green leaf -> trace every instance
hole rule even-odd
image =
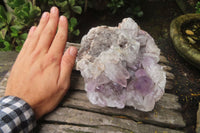
[[[11,37],[18,37],[18,33],[16,32],[12,32],[11,35]]]
[[[10,27],[10,29],[12,32],[11,33],[11,37],[18,37],[18,33],[19,31],[13,27]]]
[[[82,8],[79,6],[76,6],[72,7],[72,9],[75,13],[80,14],[82,13]]]
[[[22,5],[26,3],[27,0],[7,0],[7,4],[13,9]]]
[[[20,35],[19,38],[23,40],[26,40],[28,34],[26,33],[24,33]]]
[[[10,51],[11,50],[11,46],[9,42],[3,40],[3,43],[4,47],[2,48],[0,48],[0,51]]]
[[[6,13],[7,19],[7,24],[10,24],[12,20],[12,16],[13,17],[11,13],[9,12]]]
[[[70,15],[70,11],[67,12],[66,11],[63,15],[67,17],[68,18],[70,18],[71,14]]]
[[[70,25],[71,27],[75,27],[78,23],[76,18],[72,17],[70,20]]]
[[[1,4],[0,7],[0,22],[6,22],[7,19],[6,12],[3,6]]]
[[[27,19],[28,21],[29,16],[30,4],[28,3],[26,3],[20,6],[21,7],[17,7],[14,9],[14,13],[17,17],[18,21],[20,21],[26,23]]]
[[[11,47],[9,42],[5,41],[4,44],[5,47],[4,48],[5,51],[7,51],[11,50]]]
[[[0,44],[4,42],[4,41],[1,37],[0,40]]]
[[[41,14],[41,9],[39,7],[35,6],[32,6],[34,7],[30,9],[29,14],[29,18],[35,18],[40,16]]]
[[[75,4],[75,0],[69,0],[69,3],[72,8]]]
[[[21,30],[24,26],[25,25],[21,25],[20,24],[16,25],[10,26],[11,31],[17,31]]]
[[[16,45],[17,43],[17,46],[22,45],[24,45],[22,44],[26,41],[24,40],[22,40],[18,38],[17,38],[15,42]],[[16,46],[15,45],[15,47],[16,47]]]
[[[24,23],[25,19],[26,18],[29,16],[28,12],[25,11],[25,10],[17,8],[16,7],[14,11],[15,13],[15,14],[17,17],[17,19],[21,19],[22,22],[23,21]],[[19,20],[19,21],[20,21],[20,20]]]
[[[142,17],[144,13],[142,12],[144,11],[141,11],[137,13],[138,18],[139,17]]]
[[[58,2],[56,0],[56,4],[58,7],[65,8],[66,8],[66,7],[68,3],[68,1]]]
[[[0,33],[0,37],[1,39],[5,39],[6,34],[8,30],[8,27],[4,27],[6,28],[1,29]]]
[[[52,0],[48,0],[48,5],[54,5],[54,1]]]
[[[20,52],[22,48],[22,45],[17,46],[15,49],[17,52]]]
[[[31,1],[28,2],[29,6],[29,11],[33,9],[33,5]]]
[[[77,36],[81,33],[80,32],[78,28],[77,30],[73,31],[73,34]]]
[[[0,22],[0,29],[2,29],[6,24],[7,23]]]

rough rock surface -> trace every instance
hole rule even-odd
[[[120,23],[118,27],[113,27],[101,26],[91,29],[88,34],[83,37],[81,43],[81,47],[78,54],[77,61],[77,69],[81,71],[81,75],[84,77],[85,83],[85,90],[87,91],[87,95],[91,103],[96,104],[103,107],[107,106],[111,107],[124,108],[125,105],[132,106],[139,110],[144,111],[149,111],[153,110],[156,101],[157,101],[163,96],[166,82],[166,74],[160,65],[157,64],[159,60],[160,51],[156,45],[152,37],[146,32],[142,30],[138,27],[137,23],[130,18],[126,18]]]

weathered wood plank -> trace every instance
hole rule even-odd
[[[7,52],[3,51],[0,51],[0,80],[1,80],[3,79],[5,74],[10,70],[18,54],[17,52],[13,51],[5,51]]]
[[[169,64],[169,62],[165,56],[161,55],[160,56],[160,62],[159,60],[160,63]]]
[[[147,119],[144,117],[141,118],[136,115],[130,116],[134,119],[139,119],[145,121],[153,121],[157,123],[161,122],[162,123],[166,118],[167,124],[171,124],[173,125],[175,123],[170,123],[171,120],[172,122],[173,116],[173,115],[170,117],[163,118],[162,115],[168,114],[168,113],[172,112],[172,114],[179,116],[180,116],[179,112],[177,115],[176,112],[173,111],[167,112],[168,110],[163,111],[165,110],[163,109],[169,109],[180,110],[180,108],[181,108],[179,104],[177,104],[177,99],[179,99],[175,96],[172,96],[168,94],[164,94],[166,95],[157,103],[154,111],[156,111],[157,112],[152,113],[151,111],[150,116],[149,118],[153,120],[145,120]],[[79,72],[75,71],[74,71],[72,75],[71,88],[78,90],[84,90],[84,82],[82,77],[81,77]],[[70,99],[65,102],[70,101],[72,102],[67,104],[65,103],[66,106],[70,105],[72,106],[83,107],[79,105],[85,105],[87,103],[88,105],[84,107],[91,107],[90,103],[89,102],[86,97],[87,96],[80,97],[85,98],[86,101],[87,99],[87,102],[85,102],[82,104],[82,99],[80,99],[76,101],[71,101]],[[9,73],[7,73],[4,79],[1,81],[0,86],[1,90],[0,92],[0,96],[3,96],[7,80],[7,78],[9,75]],[[95,106],[92,106],[92,108],[95,108],[91,111],[95,111],[100,109]],[[153,117],[157,115],[162,118],[157,120]],[[145,114],[134,110],[138,115]],[[112,113],[113,110],[105,110],[109,113]],[[184,126],[185,123],[183,122],[178,126]],[[126,113],[127,116],[131,111],[131,110]],[[115,111],[117,109],[114,109],[114,113]],[[177,117],[180,118],[181,120],[181,117]],[[121,113],[122,115],[124,114],[122,113]],[[167,100],[162,100],[165,99]],[[73,94],[72,96],[74,96]],[[160,109],[161,107],[161,111]],[[102,109],[101,111],[103,111]],[[161,116],[159,116],[160,114]],[[169,96],[166,96],[167,95]],[[169,102],[166,102],[167,101]],[[157,108],[157,111],[156,110]]]
[[[140,132],[138,133],[183,133],[185,132],[166,128],[164,128],[158,127],[150,125],[144,124],[137,124],[138,128],[137,129],[134,129],[133,127],[133,132],[132,132],[129,130],[124,129],[116,127],[110,126],[97,126],[93,127],[87,126],[80,125],[82,126],[74,125],[64,124],[60,125],[54,124],[42,124],[41,128],[40,129],[39,133],[81,133],[109,133],[137,133],[137,130],[138,129]]]
[[[169,125],[180,126],[178,127],[183,127],[185,124],[182,119],[181,114],[172,110],[180,110],[181,108],[177,101],[178,101],[178,97],[173,95],[169,94],[166,93],[162,99],[156,103],[156,106],[154,111],[149,113],[146,113],[134,110],[133,108],[127,108],[124,110],[120,110],[113,108],[103,108],[90,104],[87,98],[85,93],[81,93],[76,91],[76,93],[74,93],[70,94],[69,98],[63,103],[63,106],[70,106],[79,108],[92,111],[99,111],[105,113],[109,113],[117,115],[123,115],[128,116],[132,119],[138,120],[151,123],[152,122],[157,124],[162,123]],[[84,90],[84,82],[82,77],[81,77],[79,72],[75,71],[74,71],[72,75],[71,88],[78,90]],[[7,78],[9,75],[9,73],[7,73],[4,79],[1,81],[0,86],[1,90],[0,92],[1,96],[3,96],[7,80]],[[179,123],[177,125],[176,121],[177,122]],[[165,118],[162,116],[166,116]]]
[[[101,129],[105,129],[106,132],[118,129],[118,131],[126,131],[137,133],[151,133],[167,131],[168,132],[177,133],[182,131],[176,131],[171,129],[163,128],[151,125],[145,124],[138,122],[133,121],[133,120],[118,118],[113,116],[109,116],[92,112],[88,112],[83,110],[79,110],[70,108],[58,108],[54,113],[49,115],[44,118],[46,121],[55,122],[59,122],[66,123],[66,125],[62,126],[60,126],[56,129],[61,128],[61,131],[66,131],[63,129],[69,130],[69,129],[73,130],[77,130],[77,129],[73,127],[72,125],[80,125],[83,127],[78,129],[79,130],[77,131],[84,130],[84,132],[92,132],[89,130],[98,131],[99,129],[99,132],[103,130]],[[71,124],[71,125],[67,125],[67,124]],[[84,127],[86,127],[86,128],[82,128]]]
[[[75,43],[67,42],[66,45],[65,49],[69,48],[67,47],[73,46],[77,48],[78,49],[80,49],[80,43]]]
[[[5,92],[5,90],[7,83],[8,78],[10,74],[10,72],[7,72],[3,79],[1,80],[0,85],[0,97],[3,97]]]
[[[170,73],[171,72],[166,72],[166,76],[167,80],[171,80],[175,79],[175,78],[174,74]]]
[[[174,87],[174,82],[171,80],[167,80],[165,88],[167,90],[172,90]]]
[[[87,126],[79,126],[63,124],[64,125],[48,124],[42,124],[41,129],[40,127],[39,133],[81,133],[79,132],[84,133],[107,133],[108,131],[112,133],[131,133],[131,131],[125,129],[117,128],[119,127],[105,126],[100,126],[96,127],[98,126],[93,127]]]
[[[163,70],[168,71],[170,72],[172,69],[172,67],[165,65],[161,63],[162,64],[159,64],[163,66]]]
[[[141,121],[146,123],[150,123],[158,125],[164,125],[174,127],[184,127],[185,123],[182,116],[180,112],[181,107],[179,103],[177,103],[178,98],[176,96],[169,94],[165,94],[165,96],[159,101],[157,103],[153,111],[149,112],[144,112],[136,110],[132,107],[127,107],[123,109],[110,108],[106,107],[101,107],[94,105],[91,104],[87,98],[85,93],[84,92],[80,92],[74,91],[76,92],[71,92],[62,104],[62,106],[67,107],[78,108],[76,109],[91,111],[91,112],[95,112],[107,114],[111,114],[117,116],[121,116],[125,117],[129,119],[133,119],[137,121]]]
[[[64,108],[59,108],[55,110],[53,114],[49,115],[44,118],[47,121],[52,121],[68,123],[72,123],[78,125],[96,126],[109,126],[118,127],[124,129],[126,129],[132,131],[132,129],[137,129],[137,123],[131,120],[123,119],[118,118],[105,115],[104,115],[97,113],[90,112],[82,110],[73,109],[71,108],[66,107]]]
[[[181,111],[182,109],[182,108],[179,102],[177,101],[179,100],[178,96],[172,94],[166,93],[165,93],[163,97],[156,103],[156,107],[157,106],[160,108],[166,108],[167,109]]]

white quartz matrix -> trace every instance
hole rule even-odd
[[[132,106],[136,109],[143,111],[149,111],[153,110],[155,103],[163,96],[166,82],[166,74],[160,65],[158,64],[159,60],[160,50],[155,43],[152,37],[146,32],[140,29],[136,22],[130,18],[126,18],[116,27],[100,26],[92,29],[82,38],[81,43],[81,47],[78,54],[77,61],[77,69],[81,71],[81,74],[84,78],[85,84],[85,88],[88,97],[91,103],[104,107],[106,106],[111,107],[124,108],[126,104],[128,106]]]

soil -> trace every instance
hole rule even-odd
[[[183,108],[183,115],[187,124],[187,128],[185,130],[190,133],[195,132],[196,120],[196,114],[198,107],[198,102],[200,102],[200,70],[191,65],[180,56],[178,54],[175,50],[173,46],[172,41],[169,35],[169,29],[171,21],[175,18],[183,14],[183,13],[174,0],[164,0],[156,1],[158,0],[150,1],[150,0],[145,2],[142,6],[142,10],[144,11],[144,16],[140,18],[130,16],[126,16],[122,13],[119,12],[115,15],[110,14],[102,11],[101,12],[97,12],[93,10],[89,9],[81,16],[79,28],[81,32],[80,36],[73,39],[72,41],[80,43],[82,36],[88,32],[91,27],[95,27],[100,25],[117,26],[122,19],[126,17],[132,17],[138,24],[141,28],[149,33],[154,38],[156,43],[161,50],[164,55],[170,62],[170,64],[173,68],[173,72],[176,77],[175,82],[175,89],[170,92],[178,95]]]

